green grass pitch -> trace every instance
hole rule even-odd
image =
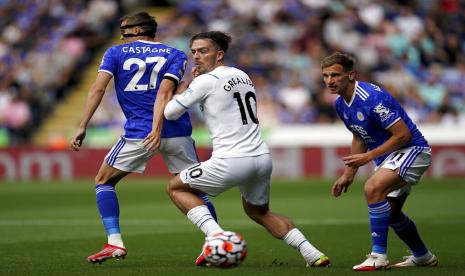
[[[294,181],[276,180],[272,183],[271,198],[271,207],[274,211],[290,217],[307,236],[310,241],[330,257],[333,265],[328,268],[306,269],[300,255],[281,241],[272,238],[265,230],[248,219],[243,213],[237,188],[212,199],[216,207],[221,225],[225,229],[240,232],[245,238],[249,247],[249,255],[243,264],[236,268],[226,270],[198,268],[192,265],[199,252],[203,241],[202,233],[186,219],[174,206],[165,193],[166,180],[142,180],[128,177],[117,187],[121,210],[121,226],[128,253],[126,260],[110,260],[101,265],[87,264],[85,257],[101,249],[106,238],[95,204],[95,194],[92,181],[78,181],[71,183],[44,183],[40,182],[0,184],[0,275],[213,275],[302,275],[306,274],[323,275],[345,275],[361,273],[351,271],[351,266],[360,262],[370,250],[370,239],[367,210],[362,193],[362,182],[357,182],[340,199],[330,197],[331,182],[314,179]],[[414,220],[428,246],[439,257],[439,266],[435,268],[413,268],[380,272],[375,274],[406,275],[465,275],[465,184],[463,179],[447,180],[425,180],[413,189],[413,193],[406,203],[405,210]],[[390,230],[389,241],[389,260],[393,262],[401,260],[407,249]]]

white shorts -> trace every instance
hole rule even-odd
[[[269,203],[270,180],[272,169],[272,162],[270,154],[261,154],[263,155],[234,158],[222,158],[214,157],[204,162],[199,163],[184,170],[180,174],[181,180],[186,184],[211,196],[216,196],[229,189],[236,186],[239,187],[241,193],[244,199],[250,204],[259,206]]]
[[[106,163],[110,166],[126,172],[133,172],[144,173],[148,160],[158,153],[161,154],[170,173],[175,174],[190,166],[199,162],[197,154],[195,150],[195,142],[190,136],[185,137],[163,138],[159,149],[157,152],[150,152],[145,149],[142,144],[143,139],[128,139],[121,136],[119,140],[111,149],[105,158]]]
[[[393,152],[386,157],[382,164],[375,168],[376,171],[380,168],[384,168],[392,170],[398,170],[398,174],[406,184],[399,189],[395,190],[388,194],[388,197],[397,197],[410,192],[412,185],[415,185],[420,179],[422,175],[430,165],[432,159],[431,148],[427,147],[414,146],[412,147],[404,148]]]

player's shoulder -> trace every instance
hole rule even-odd
[[[196,84],[196,85],[200,84],[205,85],[209,84],[210,85],[214,84],[218,80],[221,78],[218,73],[214,74],[216,73],[212,71],[211,72],[205,73],[198,76],[194,78],[191,84]]]
[[[357,85],[355,89],[355,93],[364,101],[367,102],[376,101],[383,98],[389,97],[389,94],[381,87],[373,83],[367,82],[357,82]]]
[[[211,74],[215,76],[219,79],[228,79],[232,77],[234,78],[235,77],[250,79],[247,73],[246,73],[242,70],[238,68],[229,66],[221,66],[210,72]]]

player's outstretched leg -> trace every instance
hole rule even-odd
[[[267,229],[270,234],[276,238],[281,239],[289,245],[300,252],[303,258],[305,259],[307,267],[326,267],[330,265],[330,259],[312,245],[300,231],[300,230],[296,228],[290,219],[270,211],[268,205],[256,206],[249,203],[243,198],[243,206],[246,213],[250,218]]]
[[[397,197],[388,197],[392,212],[391,213],[390,225],[397,235],[409,248],[412,253],[410,256],[405,256],[404,260],[393,265],[390,267],[399,268],[417,266],[438,266],[438,261],[435,255],[430,252],[422,240],[415,224],[407,215],[402,212],[402,208],[409,194],[404,194]]]
[[[416,227],[413,221],[407,216],[403,213],[401,213],[400,218],[394,223],[390,225],[399,237],[409,248],[412,253],[412,255],[404,257],[404,261],[395,264],[391,266],[397,268],[417,266],[438,266],[438,261],[435,255],[432,254],[427,248],[420,237]]]
[[[108,242],[101,251],[88,257],[87,256],[87,261],[93,263],[100,263],[110,258],[124,258],[127,253],[121,236],[119,222],[119,205],[115,189],[115,185],[111,184],[101,184],[96,186],[96,196],[98,209],[107,234]]]

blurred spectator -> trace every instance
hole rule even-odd
[[[228,53],[229,63],[248,72],[256,85],[260,123],[269,127],[288,124],[331,123],[337,121],[332,104],[334,97],[325,92],[320,75],[320,59],[336,50],[346,51],[356,56],[358,61],[359,80],[373,79],[389,90],[417,122],[441,124],[463,123],[465,114],[465,5],[456,0],[402,1],[360,0],[331,1],[327,0],[256,0],[246,1],[224,0],[171,0],[178,7],[167,24],[160,26],[157,36],[161,41],[190,53],[188,39],[197,32],[213,29],[226,31],[234,37],[234,43]],[[8,1],[0,5],[0,106],[11,97],[9,87],[26,87],[23,98],[29,105],[35,126],[44,112],[52,108],[54,102],[66,93],[67,87],[79,78],[71,73],[88,61],[93,49],[110,35],[120,1],[112,0],[91,0],[83,2],[60,0],[37,1],[26,0],[17,2]],[[113,111],[116,100],[110,92],[107,100],[108,112],[103,112],[95,123],[95,127],[110,128],[121,120]],[[201,120],[201,113],[196,110],[191,114],[194,122]],[[185,79],[191,78],[188,70]]]
[[[1,1],[0,6],[0,107],[0,127],[7,129],[11,137],[10,141],[15,144],[20,144],[28,141],[31,133],[54,106],[56,102],[62,98],[73,84],[79,79],[80,68],[88,63],[95,48],[103,44],[113,33],[113,27],[119,11],[118,0],[98,0],[80,1],[58,0],[23,0],[21,1]]]
[[[174,43],[189,52],[187,40],[194,33],[208,29],[220,29],[228,32],[235,37],[235,45],[231,46],[230,62],[252,74],[259,99],[259,116],[261,123],[270,126],[285,124],[332,123],[336,120],[332,104],[334,97],[326,93],[321,83],[319,60],[324,56],[336,50],[348,51],[359,59],[359,79],[374,79],[389,90],[419,122],[440,124],[459,120],[465,112],[465,64],[464,60],[465,42],[465,7],[456,1],[435,0],[427,1],[401,1],[355,0],[338,1],[316,0],[233,1],[179,0],[177,5],[179,13],[173,17],[170,26],[161,31],[161,38]],[[197,114],[193,113],[194,121]]]

